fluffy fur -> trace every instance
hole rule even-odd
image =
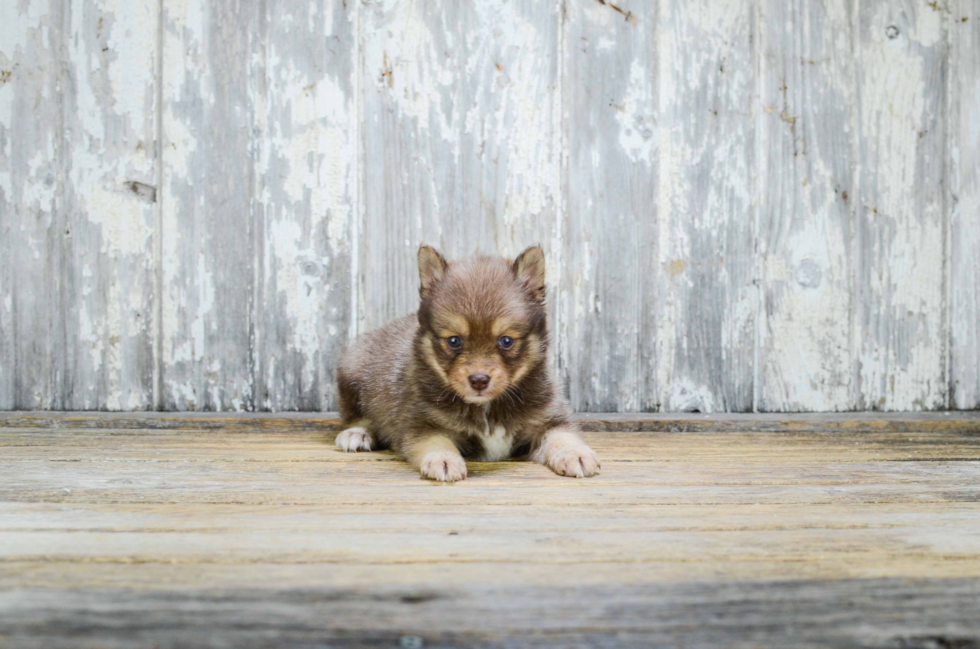
[[[493,461],[526,454],[561,475],[580,477],[595,475],[601,467],[592,449],[583,442],[570,418],[571,409],[558,391],[547,361],[548,334],[545,306],[545,265],[543,251],[537,245],[527,249],[513,263],[495,256],[448,262],[434,249],[425,245],[419,249],[420,310],[359,337],[342,357],[338,372],[339,409],[346,428],[335,441],[344,452],[390,448],[398,452],[427,478],[452,482],[466,478],[465,459]]]

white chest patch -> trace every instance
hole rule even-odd
[[[498,425],[491,432],[488,426],[481,438],[484,448],[484,452],[481,458],[482,461],[499,461],[509,457],[512,449],[512,438],[503,426]]]

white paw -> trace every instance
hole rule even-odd
[[[425,454],[422,459],[420,470],[423,477],[444,482],[453,482],[465,479],[467,474],[466,463],[457,451],[435,450]]]
[[[580,478],[593,476],[598,473],[601,466],[595,452],[588,446],[583,444],[575,445],[556,445],[548,450],[544,463],[558,475]]]
[[[337,437],[335,442],[336,446],[344,451],[351,452],[356,452],[359,450],[372,451],[372,436],[362,427],[352,427],[341,432]]]

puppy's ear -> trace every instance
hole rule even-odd
[[[538,244],[528,248],[517,257],[513,264],[513,271],[518,278],[532,295],[537,302],[543,303],[545,299],[545,257],[542,249]]]
[[[444,277],[447,266],[447,263],[445,259],[437,250],[430,246],[426,245],[421,245],[418,252],[418,260],[420,279],[420,296],[423,300],[435,284]]]

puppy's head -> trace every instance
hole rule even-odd
[[[487,404],[520,382],[546,356],[547,336],[545,309],[545,260],[541,246],[531,246],[512,262],[499,257],[482,257],[448,263],[438,251],[424,244],[419,251],[421,348],[425,363],[454,391],[469,404]]]

